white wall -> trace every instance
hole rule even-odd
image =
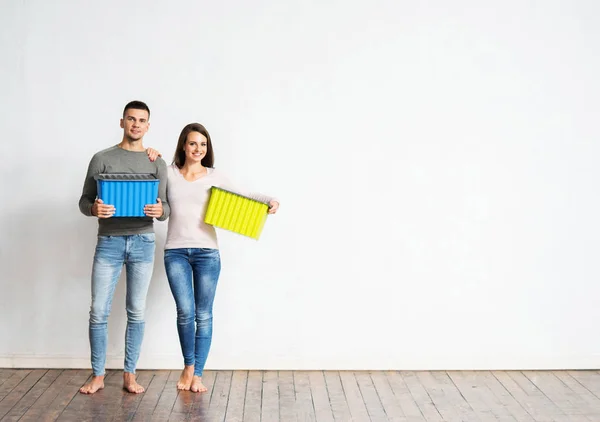
[[[600,308],[599,137],[600,59],[599,4],[592,0],[482,2],[473,0],[415,2],[402,0],[286,1],[119,1],[87,2],[3,1],[0,17],[0,135],[2,143],[0,245],[0,366],[89,367],[87,325],[96,221],[80,214],[77,205],[87,165],[93,153],[120,141],[119,116],[126,101],[141,98],[152,108],[151,127],[145,141],[171,158],[180,129],[192,120],[206,124],[214,140],[218,167],[246,187],[282,198],[281,212],[269,220],[259,242],[221,231],[223,270],[215,306],[215,335],[208,368],[470,369],[475,368],[600,368]],[[161,259],[167,224],[159,223],[156,268],[148,298],[147,327],[140,368],[177,368],[182,365],[176,331],[175,310]],[[124,323],[124,280],[120,280],[110,321],[109,367],[122,367]]]

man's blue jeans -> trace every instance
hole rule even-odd
[[[92,300],[89,324],[89,335],[91,350],[91,362],[94,376],[104,375],[108,334],[107,323],[110,312],[115,289],[124,264],[126,268],[126,301],[127,323],[125,339],[125,349],[124,372],[134,373],[139,356],[145,327],[144,316],[147,294],[153,271],[155,246],[155,233],[134,235],[116,236],[98,236],[92,272]]]
[[[181,249],[166,249],[164,255],[165,267],[170,287],[176,303],[177,313],[177,326],[185,366],[194,365],[194,375],[202,376],[212,339],[213,316],[212,311],[216,289],[221,267],[219,249],[197,248],[183,248]]]

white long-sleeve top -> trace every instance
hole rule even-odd
[[[165,249],[190,248],[207,248],[218,249],[218,242],[216,232],[214,227],[205,223],[204,219],[210,195],[210,188],[214,186],[233,191],[266,203],[270,202],[273,198],[258,194],[248,194],[233,187],[227,177],[220,172],[212,168],[207,168],[207,174],[194,181],[189,181],[184,178],[178,167],[173,164],[167,167],[167,195],[170,208],[170,214],[168,222],[168,231]]]

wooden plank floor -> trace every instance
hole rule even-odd
[[[206,371],[204,380],[209,389],[207,393],[178,392],[176,386],[180,371],[138,371],[138,381],[148,389],[145,394],[135,395],[123,391],[121,371],[107,371],[105,389],[91,396],[79,394],[78,389],[90,376],[89,370],[0,369],[0,421],[216,421],[246,422],[287,421],[342,422],[383,421],[406,422],[441,421],[503,421],[549,421],[600,422],[600,371],[285,371]]]

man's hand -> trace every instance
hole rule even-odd
[[[157,218],[161,217],[163,214],[163,207],[162,202],[160,198],[157,198],[157,203],[155,204],[149,204],[144,207],[144,212],[148,217]]]
[[[277,211],[279,207],[279,202],[272,200],[271,202],[270,200],[268,214],[275,214]]]
[[[147,148],[146,151],[150,161],[153,162],[159,157],[162,157],[162,155],[159,151],[152,148]]]
[[[109,218],[113,216],[116,211],[114,205],[108,205],[104,204],[102,200],[97,198],[94,203],[91,210],[92,215],[96,216],[99,218]]]

